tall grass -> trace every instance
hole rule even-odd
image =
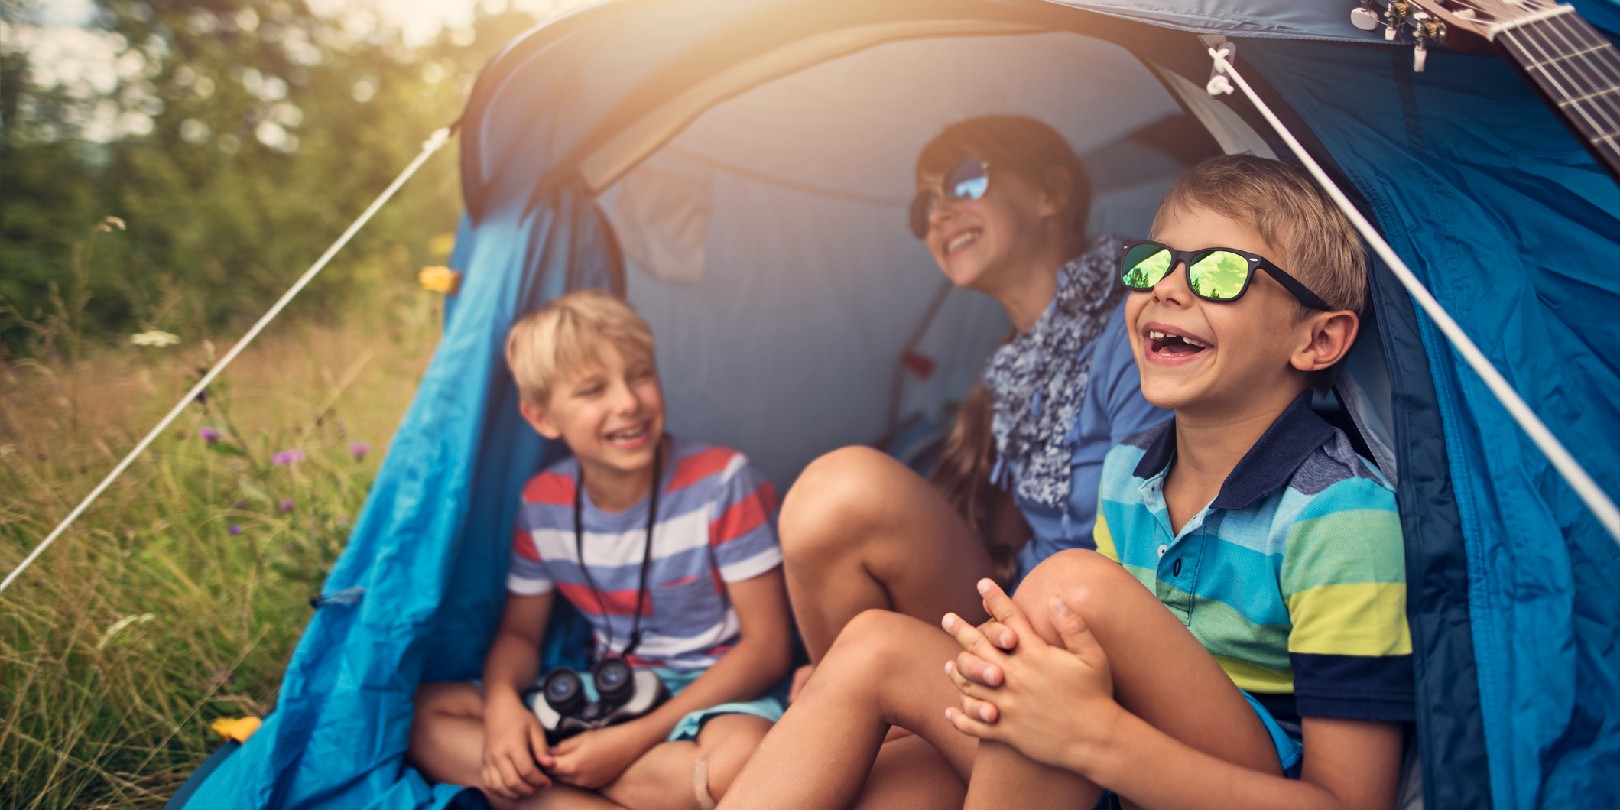
[[[437,337],[436,300],[412,289],[386,302],[369,302],[341,325],[277,326],[238,359],[217,385],[0,598],[0,808],[159,807],[220,740],[208,725],[217,718],[265,714],[274,704],[283,666],[311,611],[308,603],[344,542],[388,441],[409,400]],[[39,325],[57,360],[0,363],[0,575],[7,574],[157,421],[225,348],[187,335],[175,346],[80,347],[73,332],[73,301],[68,300],[56,322]]]

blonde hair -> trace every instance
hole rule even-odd
[[[1071,185],[1066,211],[1067,224],[1076,250],[1084,247],[1091,195],[1090,180],[1081,162],[1063,136],[1046,124],[1031,117],[1000,115],[967,119],[948,126],[926,144],[917,160],[915,174],[919,186],[937,183],[963,160],[973,156],[983,160],[988,167],[994,184],[994,174],[999,171],[1015,175],[1049,193],[1055,193],[1051,171],[1061,169],[1068,175]]]
[[[1176,180],[1158,209],[1151,228],[1158,233],[1165,218],[1178,208],[1199,207],[1250,226],[1266,243],[1283,251],[1284,256],[1267,256],[1333,307],[1362,314],[1367,296],[1367,265],[1362,241],[1347,217],[1317,185],[1305,170],[1288,164],[1251,155],[1225,155],[1202,162]]]
[[[627,359],[654,357],[655,343],[649,326],[626,301],[609,293],[597,290],[580,290],[563,295],[518,320],[509,331],[505,350],[506,360],[523,399],[536,406],[547,407],[553,387],[559,382],[600,364],[603,346],[611,346]]]

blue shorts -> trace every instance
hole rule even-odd
[[[785,698],[791,678],[784,678],[766,695],[755,700],[724,703],[688,713],[679,720],[667,737],[667,741],[695,740],[704,724],[715,717],[726,714],[746,714],[761,717],[774,724],[785,711]],[[653,672],[658,676],[672,697],[684,690],[701,675],[702,671],[681,671],[665,668],[653,668]],[[473,679],[471,683],[482,692],[482,679]],[[539,690],[544,678],[537,678],[531,688]],[[594,687],[587,685],[586,689],[594,697]]]
[[[784,702],[774,689],[771,694],[749,701],[723,703],[689,713],[679,720],[668,736],[667,741],[694,740],[707,720],[725,714],[746,714],[761,717],[774,724],[780,718],[785,710]],[[654,672],[658,675],[672,696],[681,692],[701,675],[702,671],[683,672],[665,668],[654,668]]]
[[[1270,736],[1279,759],[1279,763],[1284,775],[1290,778],[1298,778],[1302,761],[1303,746],[1298,729],[1288,730],[1281,724],[1251,695],[1246,691],[1240,690],[1265,727]]]

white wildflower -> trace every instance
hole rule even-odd
[[[152,613],[125,616],[114,623],[106,630],[96,645],[96,649],[100,650],[105,648],[115,636],[133,624],[142,624],[154,620],[156,615]]]
[[[133,344],[139,346],[165,347],[174,345],[180,342],[180,338],[175,334],[159,330],[151,330],[146,332],[132,335],[130,339]]]

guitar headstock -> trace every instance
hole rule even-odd
[[[1433,44],[1464,51],[1485,49],[1501,31],[1542,18],[1571,11],[1570,7],[1548,0],[1361,0],[1359,7],[1351,11],[1352,23],[1364,30],[1384,29],[1386,40],[1406,39],[1414,42],[1417,49],[1416,69],[1421,70],[1425,49]]]

